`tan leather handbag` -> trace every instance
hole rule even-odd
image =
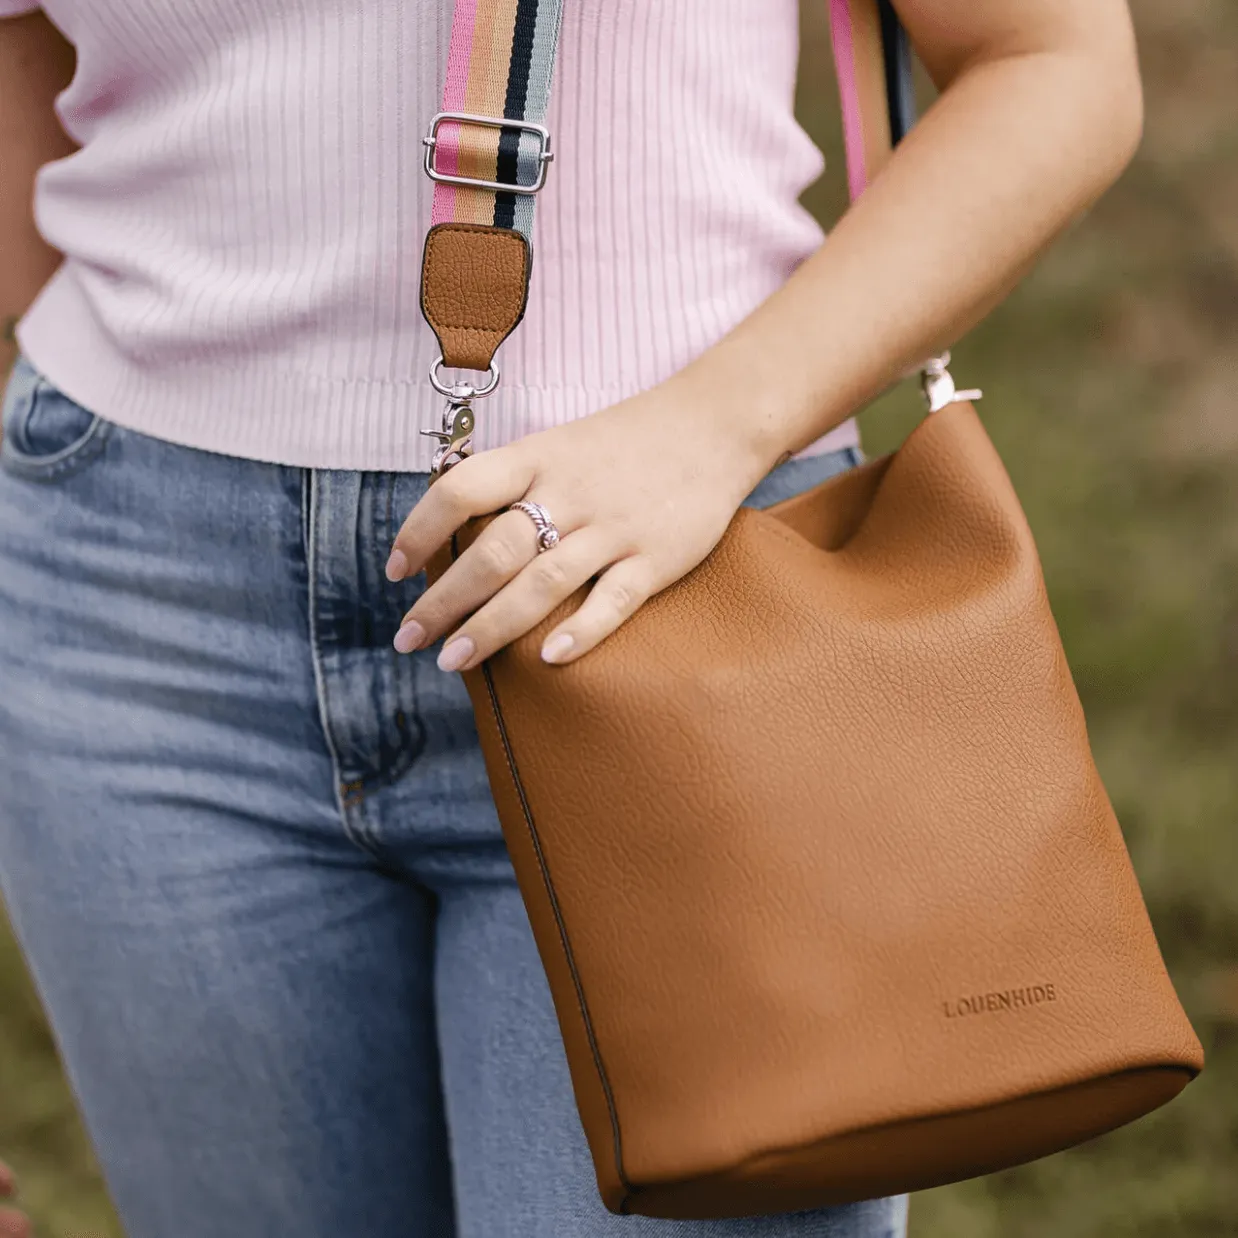
[[[941,401],[900,450],[765,511],[742,509],[711,556],[580,661],[556,668],[539,660],[540,641],[582,595],[466,677],[498,810],[554,998],[603,1201],[614,1211],[689,1218],[788,1211],[930,1187],[1040,1157],[1121,1125],[1171,1099],[1202,1067],[1202,1053],[1164,968],[1118,825],[1090,754],[1084,720],[1050,610],[1031,533],[1006,473],[970,403]],[[877,29],[871,0],[848,0],[853,48]],[[460,532],[450,552],[460,554],[484,523]]]

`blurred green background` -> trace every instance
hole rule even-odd
[[[1215,1238],[1238,1234],[1238,12],[1233,0],[1134,0],[1147,92],[1147,128],[1141,153],[1118,187],[1056,246],[1020,290],[955,352],[957,377],[987,390],[980,410],[1017,486],[1038,539],[1052,600],[1088,716],[1096,755],[1121,820],[1171,972],[1209,1055],[1208,1071],[1173,1104],[1120,1132],[1022,1169],[918,1195],[912,1205],[912,1238]],[[22,1176],[23,1198],[44,1236],[120,1235],[16,948],[0,922],[0,1151]],[[807,196],[812,209],[828,223],[844,206],[845,183],[822,0],[806,0],[800,100],[804,122],[828,154],[828,174]],[[909,387],[892,393],[864,415],[865,444],[872,453],[894,446],[919,418],[918,395]]]

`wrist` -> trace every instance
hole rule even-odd
[[[707,352],[673,377],[667,385],[675,407],[683,412],[692,424],[687,427],[691,440],[713,442],[722,449],[734,468],[745,494],[774,467],[799,449],[802,431],[797,424],[794,393],[759,372],[729,350],[717,348]]]

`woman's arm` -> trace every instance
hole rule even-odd
[[[61,256],[43,241],[35,229],[32,207],[34,175],[43,164],[71,153],[75,145],[62,131],[54,111],[54,98],[73,77],[74,50],[41,12],[14,18],[0,19],[0,383],[7,374],[17,354],[14,332],[16,323],[59,264]]]
[[[1049,241],[1116,178],[1137,147],[1142,125],[1141,89],[1126,0],[894,0],[916,46],[943,94],[817,254],[742,324],[669,382],[610,409],[465,460],[431,488],[401,529],[387,572],[394,580],[419,568],[463,521],[525,497],[545,505],[564,536],[556,548],[538,556],[531,521],[516,512],[498,518],[410,611],[396,645],[406,651],[453,631],[439,662],[446,669],[466,669],[531,628],[580,585],[599,577],[582,606],[551,633],[542,652],[549,661],[568,661],[590,650],[654,594],[691,570],[716,544],[744,496],[777,461],[829,430],[923,359],[941,350],[1001,299]]]
[[[741,432],[753,433],[756,457],[764,466],[836,425],[918,363],[954,342],[1007,294],[1046,245],[1117,178],[1135,151],[1142,129],[1142,95],[1134,40],[1124,0],[894,0],[915,48],[943,94],[899,148],[884,172],[833,230],[828,243],[752,316],[681,375],[685,388],[727,410]]]

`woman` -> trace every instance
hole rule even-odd
[[[826,244],[797,200],[820,160],[791,115],[798,12],[791,0],[567,0],[551,118],[557,161],[538,208],[537,267],[524,324],[504,349],[502,397],[479,409],[479,454],[427,487],[437,403],[421,379],[436,347],[416,308],[419,243],[430,213],[417,142],[439,99],[451,12],[446,3],[47,0],[40,14],[1,22],[0,309],[16,317],[22,353],[7,389],[0,501],[0,879],[129,1237],[355,1233],[541,1238],[627,1233],[876,1237],[905,1233],[905,1199],[740,1222],[670,1223],[608,1216],[597,1199],[548,995],[490,801],[467,698],[458,675],[532,626],[580,583],[600,575],[585,605],[546,639],[547,662],[578,659],[708,553],[741,503],[769,504],[859,461],[852,410],[969,327],[1007,292],[1044,245],[1119,174],[1139,140],[1142,100],[1124,0],[899,0],[899,12],[943,96]],[[539,556],[533,522],[515,511],[429,591],[418,569],[459,523],[526,496],[546,506],[564,539]]]

